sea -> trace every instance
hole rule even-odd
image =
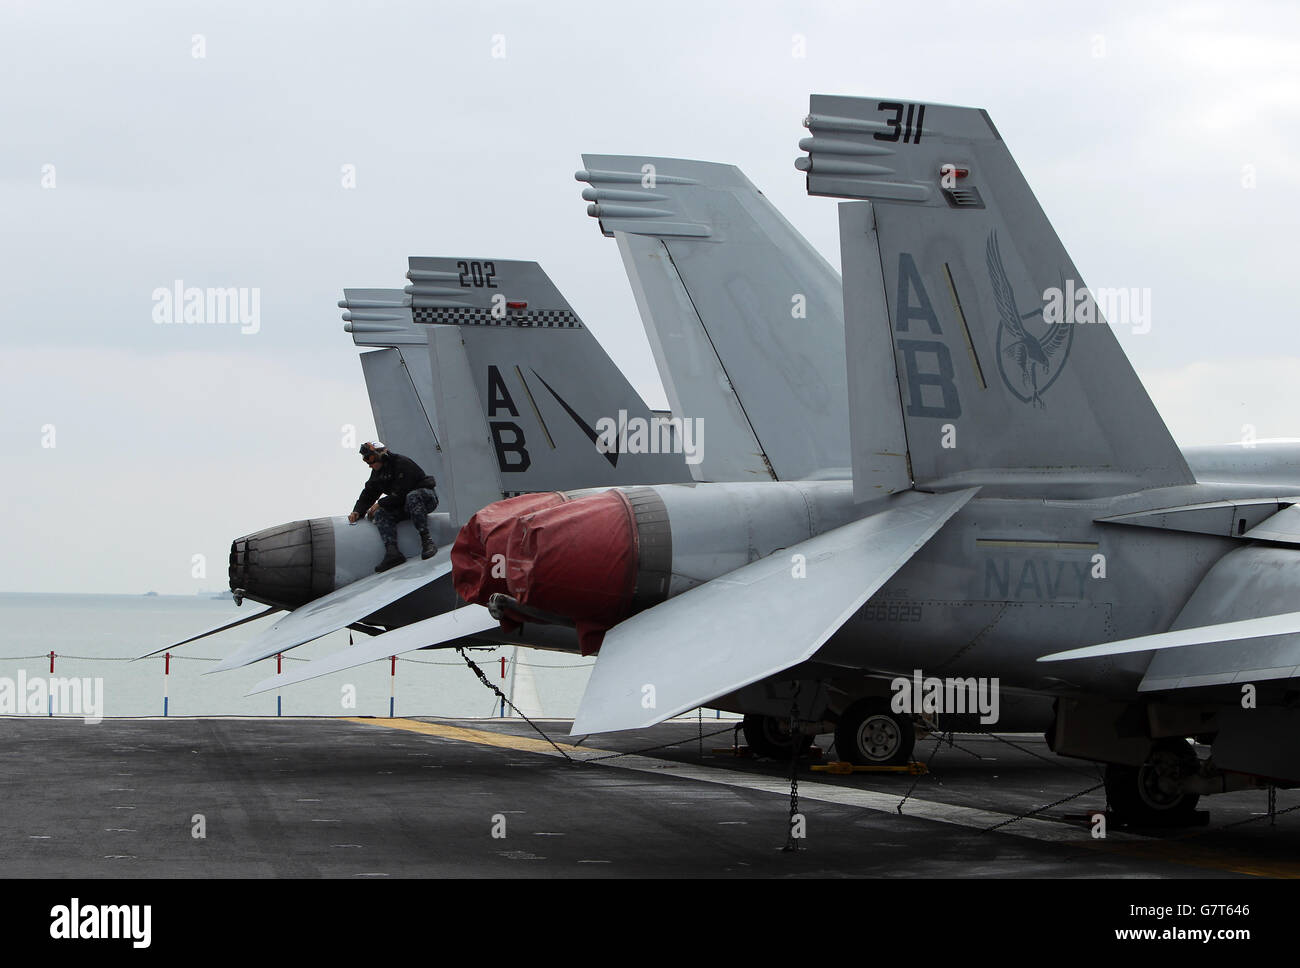
[[[503,705],[454,650],[427,650],[398,656],[395,674],[388,658],[253,697],[244,693],[277,670],[275,656],[241,669],[209,674],[219,659],[247,643],[276,620],[276,614],[170,650],[170,663],[161,654],[143,659],[137,657],[263,609],[261,605],[205,595],[128,595],[0,593],[0,714],[23,715],[30,712],[14,701],[19,681],[27,686],[26,698],[40,695],[30,683],[51,678],[51,652],[54,677],[102,680],[103,717],[196,716],[427,716],[457,718],[499,717]],[[465,652],[529,718],[572,718],[576,713],[594,658],[506,646]],[[349,647],[350,634],[360,643],[371,638],[342,630],[283,654],[284,668]]]

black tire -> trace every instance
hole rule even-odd
[[[792,744],[787,721],[774,717],[755,714],[745,714],[742,724],[742,729],[748,746],[754,755],[773,759],[790,761],[792,753]],[[812,745],[813,737],[801,734],[797,740],[797,755],[803,756]]]
[[[856,765],[895,766],[910,763],[915,743],[915,729],[910,716],[892,713],[887,700],[871,698],[857,701],[841,715],[835,734],[838,758]]]
[[[1105,772],[1105,788],[1111,809],[1120,822],[1137,826],[1177,826],[1192,822],[1200,794],[1173,792],[1169,788],[1179,777],[1195,771],[1197,759],[1194,749],[1186,740],[1160,740],[1154,745],[1148,762],[1139,767],[1117,764],[1107,764]]]

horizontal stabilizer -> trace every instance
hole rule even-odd
[[[136,660],[148,658],[189,643],[239,626],[256,620],[283,609],[273,606],[253,614],[247,615],[172,644],[157,649],[137,657]]]
[[[650,726],[807,660],[943,526],[979,489],[973,488],[945,494],[904,493],[890,498],[883,511],[804,541],[674,597],[615,626],[606,636],[574,722],[572,736]]]
[[[241,667],[290,649],[336,630],[341,629],[434,581],[451,570],[450,548],[444,548],[431,560],[412,559],[386,572],[373,574],[338,589],[297,609],[280,620],[257,639],[224,659],[210,672],[218,672]]]
[[[353,646],[312,661],[288,673],[269,677],[255,685],[246,695],[252,695],[291,685],[400,654],[450,642],[457,639],[499,628],[499,622],[491,617],[487,609],[477,605],[469,605],[378,636],[374,640]]]

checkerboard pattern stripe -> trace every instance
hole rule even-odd
[[[479,309],[416,307],[411,310],[415,324],[445,324],[468,325],[509,326],[524,328],[583,328],[577,314],[566,310],[509,311],[503,316],[494,315],[491,310]]]

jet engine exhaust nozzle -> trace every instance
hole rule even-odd
[[[229,560],[229,580],[231,591],[241,590],[243,597],[287,609],[294,609],[331,591],[335,583],[335,542],[333,526],[328,517],[280,524],[236,539],[231,544]]]

